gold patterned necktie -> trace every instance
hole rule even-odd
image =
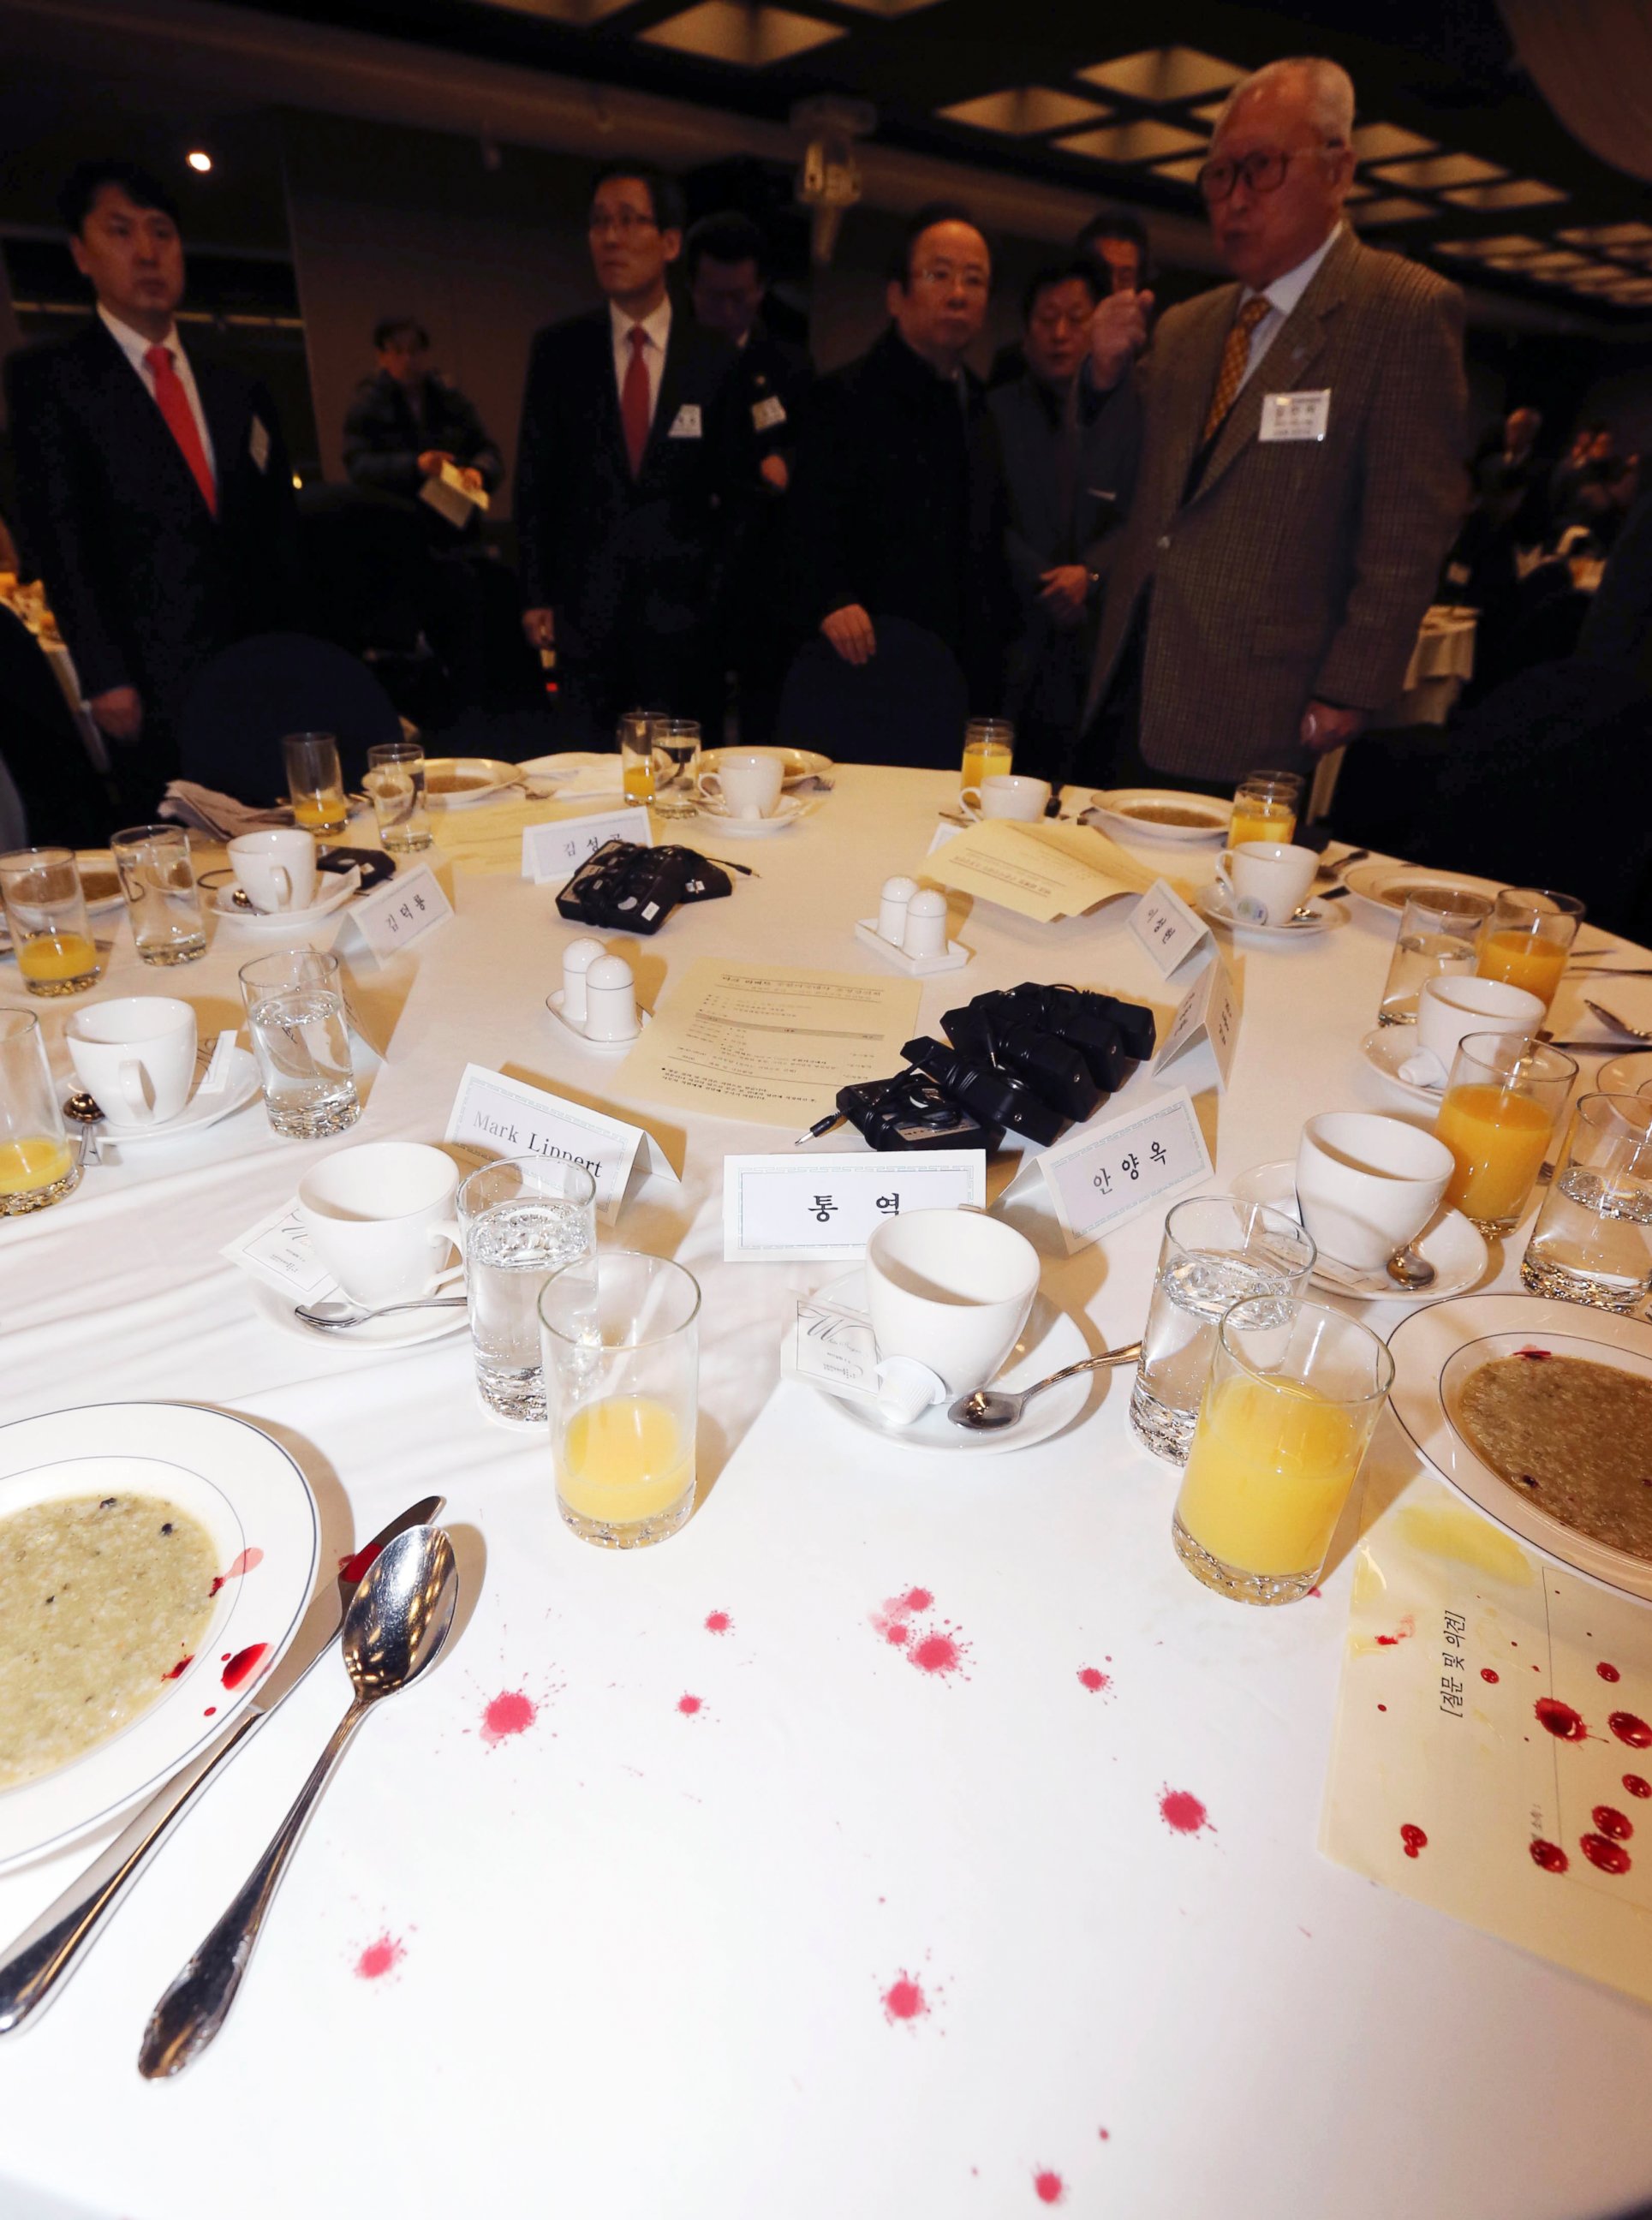
[[[1240,390],[1248,366],[1250,336],[1257,324],[1270,312],[1271,304],[1264,296],[1256,295],[1241,308],[1225,340],[1216,384],[1201,437],[1201,446],[1209,442],[1222,424]]]

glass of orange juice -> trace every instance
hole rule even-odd
[[[39,1020],[30,1010],[0,1009],[0,1214],[19,1214],[44,1207],[68,1194],[79,1182],[82,1167],[79,1150],[70,1143],[50,1073]]]
[[[625,799],[629,802],[648,804],[654,799],[655,783],[652,744],[653,717],[648,711],[635,709],[622,714],[618,725],[618,739],[621,764],[621,789]]]
[[[47,998],[73,995],[94,984],[102,976],[103,963],[90,930],[75,852],[62,847],[33,847],[0,856],[0,895],[21,975],[28,993]]]
[[[347,808],[336,737],[330,733],[297,733],[284,737],[283,745],[289,793],[296,825],[319,836],[342,833],[347,823]]]
[[[1584,903],[1571,896],[1544,889],[1505,889],[1499,892],[1492,914],[1482,931],[1476,966],[1478,976],[1501,981],[1537,995],[1547,1006],[1552,1001],[1584,914]]]
[[[1452,1063],[1434,1131],[1452,1153],[1456,1167],[1443,1199],[1487,1232],[1505,1234],[1519,1223],[1565,1107],[1579,1066],[1570,1056],[1524,1033],[1481,1033],[1465,1035]]]
[[[1250,773],[1236,790],[1227,844],[1231,848],[1252,841],[1292,843],[1304,789],[1303,778],[1292,772],[1262,770]]]
[[[961,788],[979,788],[982,780],[989,776],[1007,776],[1012,772],[1014,737],[1014,725],[1005,720],[982,718],[967,721],[961,771]]]
[[[1393,1379],[1394,1365],[1386,1345],[1368,1328],[1325,1306],[1288,1296],[1248,1297],[1230,1308],[1221,1322],[1173,1522],[1173,1543],[1183,1563],[1206,1585],[1238,1601],[1273,1606],[1299,1600],[1315,1586]]]
[[[700,1289],[692,1275],[670,1260],[636,1252],[598,1250],[556,1273],[543,1285],[539,1301],[545,1385],[559,1514],[577,1535],[599,1546],[618,1549],[647,1546],[676,1531],[690,1516],[695,1493]]]

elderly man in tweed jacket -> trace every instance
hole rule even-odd
[[[1256,764],[1306,767],[1321,750],[1346,742],[1398,694],[1439,565],[1462,514],[1465,398],[1460,291],[1415,264],[1362,246],[1342,221],[1352,171],[1353,86],[1332,62],[1303,58],[1271,64],[1233,90],[1219,117],[1200,181],[1218,247],[1235,280],[1164,315],[1141,384],[1144,450],[1134,504],[1113,571],[1071,776],[1110,783],[1188,783],[1225,789]],[[1101,389],[1130,376],[1151,296],[1112,295],[1093,326],[1092,365]]]

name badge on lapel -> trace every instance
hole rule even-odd
[[[755,431],[761,433],[787,421],[787,414],[783,405],[778,396],[770,396],[752,405],[751,414]]]
[[[1327,433],[1331,396],[1331,389],[1265,394],[1258,436],[1262,442],[1323,441]]]
[[[682,404],[670,427],[668,437],[671,439],[700,439],[702,435],[701,410],[699,404]]]
[[[251,420],[248,439],[248,451],[252,460],[261,475],[266,471],[271,451],[271,434],[260,419],[255,414]]]

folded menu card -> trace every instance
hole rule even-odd
[[[925,859],[921,873],[948,888],[992,901],[1039,923],[1080,914],[1113,895],[1147,891],[1159,876],[1105,835],[1089,827],[1044,821],[1037,823],[992,820],[972,825]]]

